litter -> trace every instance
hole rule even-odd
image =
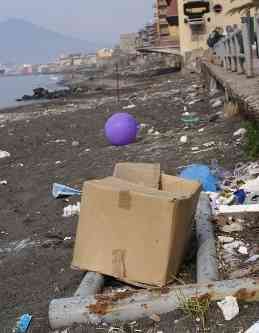
[[[217,304],[221,310],[225,319],[225,320],[229,321],[236,317],[239,313],[239,307],[236,298],[232,296],[226,296],[225,299],[219,302],[217,302]]]
[[[223,104],[222,100],[219,99],[217,100],[212,104],[212,108],[217,108],[223,105]]]
[[[197,131],[200,133],[204,132],[204,130],[206,129],[202,128]]]
[[[125,106],[124,105],[123,109],[131,109],[136,107],[136,105],[132,104],[129,105]]]
[[[193,151],[197,151],[201,148],[197,147],[192,147],[191,150]]]
[[[259,255],[254,255],[252,256],[248,259],[244,262],[246,263],[252,263],[258,260],[259,259]]]
[[[208,148],[215,145],[215,142],[214,141],[210,141],[212,142],[205,143],[202,145]]]
[[[248,131],[244,128],[240,128],[240,129],[234,132],[233,135],[234,137],[239,136],[244,136],[247,132]]]
[[[259,204],[250,204],[246,205],[246,204],[244,205],[233,205],[229,206],[227,205],[223,205],[219,206],[219,213],[222,214],[226,214],[243,213],[254,213],[259,212]]]
[[[62,197],[71,196],[81,195],[81,191],[78,190],[61,184],[55,183],[54,182],[52,189],[52,194],[55,199]]]
[[[238,252],[243,255],[248,255],[248,250],[245,246],[241,246],[238,248]]]
[[[188,114],[183,115],[181,119],[184,124],[189,125],[193,125],[199,122],[200,121],[200,117],[195,114],[197,113],[190,113],[187,115]]]
[[[259,333],[259,321],[257,322],[247,330],[246,329],[245,333]]]
[[[10,157],[11,156],[9,152],[5,151],[1,151],[0,149],[0,159]]]
[[[75,147],[79,146],[79,142],[77,141],[73,141],[72,144],[73,147]]]
[[[231,243],[224,244],[223,247],[225,251],[231,254],[235,254],[236,253],[235,250],[236,250],[240,247],[245,245],[244,244],[242,241],[235,241]]]
[[[184,144],[188,142],[188,137],[187,136],[183,136],[180,138],[180,142]]]
[[[9,183],[5,180],[1,180],[3,181],[0,181],[0,185],[7,185]]]
[[[235,240],[234,239],[233,237],[222,236],[218,236],[218,239],[220,243],[231,243]]]
[[[199,181],[203,186],[204,191],[211,192],[216,192],[217,190],[217,185],[219,181],[217,177],[213,175],[211,171],[208,166],[200,164],[193,164],[186,168],[180,173],[180,177],[185,178],[183,179],[194,180]]]
[[[80,211],[80,202],[78,202],[78,203],[74,205],[70,205],[64,208],[63,213],[63,217],[71,217],[77,215],[79,215]]]
[[[226,233],[239,232],[241,232],[243,230],[243,226],[239,223],[235,222],[229,225],[226,225],[221,228],[222,231]]]
[[[25,314],[21,316],[19,320],[16,328],[17,332],[18,333],[26,333],[28,329],[32,319],[32,316],[28,314]]]

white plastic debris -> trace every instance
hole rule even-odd
[[[78,203],[74,205],[70,205],[66,207],[64,207],[63,213],[63,217],[70,217],[72,216],[79,215],[80,211],[80,202],[76,202]]]
[[[191,150],[194,151],[198,151],[199,149],[199,147],[192,147]]]
[[[187,136],[183,136],[180,138],[180,142],[184,144],[188,142],[188,137]]]
[[[148,130],[148,134],[151,135],[154,133],[154,128],[153,127]]]
[[[225,320],[229,321],[236,317],[239,313],[239,308],[238,303],[235,297],[231,296],[226,296],[225,299],[219,302],[217,302],[217,304],[221,310],[225,319]]]
[[[221,228],[222,231],[226,233],[239,232],[241,232],[243,230],[243,226],[239,223],[235,222],[229,225],[226,225]]]
[[[0,185],[7,185],[9,183],[5,180],[1,180],[3,181],[0,181]]]
[[[125,106],[124,105],[123,109],[131,109],[136,107],[136,105],[132,104],[129,105]]]
[[[72,240],[72,237],[66,237],[65,236],[64,241],[71,240]]]
[[[79,142],[77,141],[73,141],[72,144],[73,147],[75,147],[79,146]]]
[[[10,157],[11,156],[9,152],[5,151],[1,151],[0,149],[0,159]]]
[[[222,106],[223,104],[222,100],[219,99],[215,101],[212,105],[213,108],[216,108]]]
[[[245,246],[241,246],[238,248],[238,252],[243,255],[248,255],[248,250]]]
[[[219,242],[224,244],[228,243],[232,243],[234,240],[234,238],[232,237],[222,236],[218,236],[218,238]]]
[[[207,147],[208,148],[215,145],[215,141],[211,141],[211,142],[204,143],[203,146]]]
[[[247,330],[246,329],[245,333],[259,333],[259,321],[257,322]]]
[[[244,243],[241,241],[235,241],[231,243],[227,243],[223,245],[224,250],[229,253],[232,254],[234,254],[237,249],[242,246],[244,246]]]
[[[219,213],[222,214],[228,214],[239,213],[250,212],[252,213],[259,212],[259,204],[249,204],[247,205],[234,205],[230,206],[224,205],[219,206]]]
[[[253,192],[258,192],[259,190],[259,176],[258,178],[250,180],[247,180],[244,185],[241,186],[240,188],[241,188],[248,192],[255,193]]]
[[[197,131],[200,133],[204,132],[204,130],[206,129],[202,128]]]
[[[252,263],[258,260],[259,259],[259,255],[254,255],[252,256],[248,259],[244,262],[246,263]]]
[[[247,132],[248,131],[244,128],[240,128],[239,130],[235,131],[233,135],[234,137],[239,136],[244,136]]]

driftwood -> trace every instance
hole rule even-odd
[[[50,302],[49,315],[50,326],[54,329],[68,327],[75,323],[80,324],[88,323],[113,322],[117,320],[122,321],[135,320],[155,314],[159,314],[167,313],[181,307],[183,300],[187,298],[202,298],[206,297],[213,301],[224,299],[227,296],[235,296],[238,300],[252,301],[259,300],[259,284],[257,279],[243,279],[241,280],[233,280],[212,282],[208,284],[202,284],[179,286],[168,288],[156,289],[134,293],[130,292],[91,296],[87,298],[78,297],[56,300]]]
[[[217,265],[216,252],[214,232],[214,228],[211,222],[212,214],[211,207],[208,195],[204,192],[202,192],[200,198],[197,209],[196,218],[196,236],[198,244],[197,263],[197,283],[204,283],[212,281],[217,281],[219,277]]]

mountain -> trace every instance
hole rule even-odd
[[[92,43],[71,37],[66,36],[38,26],[34,24],[21,19],[12,18],[0,23],[0,63],[28,63],[35,64],[46,63],[55,60],[61,53],[90,52],[96,50],[97,46]]]

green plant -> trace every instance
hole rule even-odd
[[[259,154],[259,125],[255,122],[246,122],[245,125],[246,131],[247,129],[246,137],[247,139],[245,148],[247,155],[248,153],[249,158],[255,159],[258,158]]]
[[[210,297],[209,295],[197,296],[189,298],[185,296],[181,290],[177,291],[177,295],[178,301],[181,308],[186,315],[196,321],[198,317],[201,321],[202,327],[205,330],[206,323],[208,311],[209,311],[210,303]]]

